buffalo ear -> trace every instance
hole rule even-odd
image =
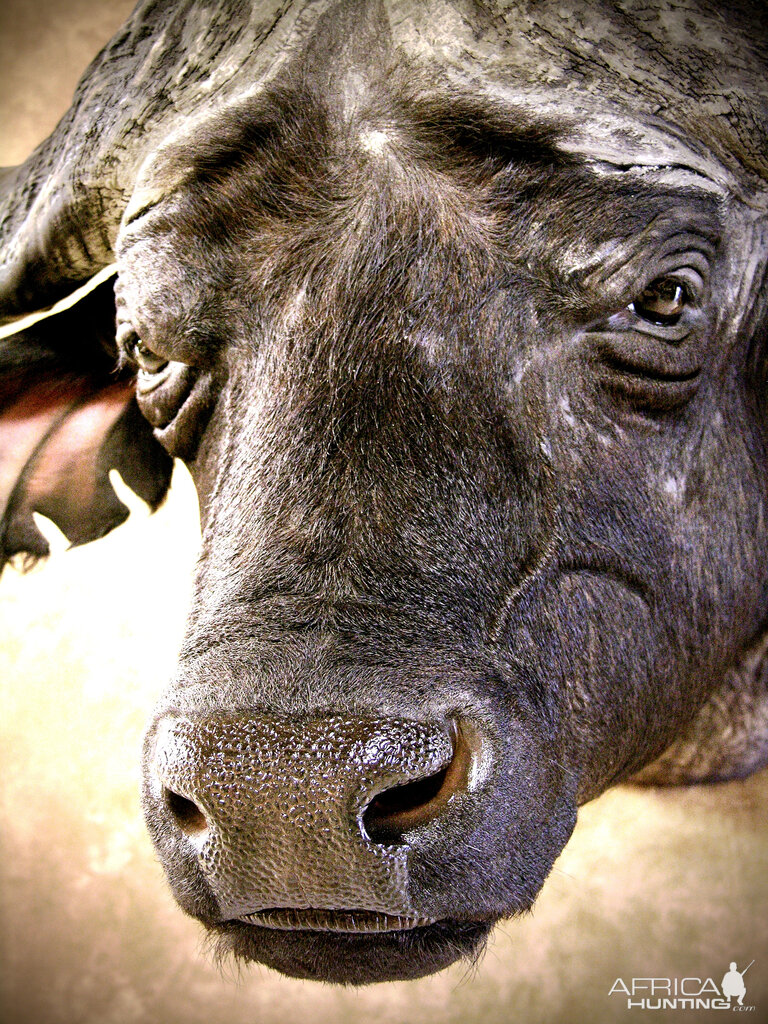
[[[164,498],[170,482],[172,460],[154,438],[151,428],[137,408],[131,377],[117,374],[114,338],[114,301],[111,281],[101,285],[70,309],[38,322],[34,326],[0,340],[0,568],[15,555],[26,565],[48,554],[48,545],[33,520],[34,511],[49,517],[75,546],[101,537],[126,519],[129,511],[116,495],[109,480],[109,471],[116,468],[126,483],[155,510]]]

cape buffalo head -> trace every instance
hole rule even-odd
[[[528,910],[574,825],[577,805],[622,779],[671,781],[742,776],[768,761],[768,538],[766,280],[766,39],[757,6],[672,3],[384,2],[143,3],[81,82],[71,113],[26,164],[5,176],[1,310],[8,320],[47,306],[116,261],[117,276],[74,306],[7,337],[0,348],[1,534],[3,557],[46,553],[32,513],[50,515],[75,543],[97,538],[127,515],[108,484],[113,467],[155,507],[166,492],[172,457],[188,463],[200,496],[203,540],[188,628],[176,675],[157,707],[145,741],[144,800],[147,822],[178,903],[216,934],[223,948],[297,976],[353,983],[424,975],[476,950],[496,920]]]

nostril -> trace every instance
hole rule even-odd
[[[165,787],[163,787],[163,800],[182,831],[189,835],[195,835],[205,830],[208,826],[206,817],[195,803],[187,798]]]
[[[376,795],[365,809],[361,820],[367,836],[375,842],[391,842],[400,838],[404,832],[428,823],[440,815],[453,796],[458,792],[467,788],[471,758],[471,751],[460,729],[451,722],[451,736],[454,748],[451,761],[437,772],[391,788]]]
[[[370,818],[387,817],[412,811],[429,803],[437,796],[445,780],[448,769],[447,767],[434,775],[428,776],[413,782],[399,785],[377,795],[369,805],[364,816]]]

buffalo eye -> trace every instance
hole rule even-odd
[[[141,371],[146,374],[151,375],[157,374],[168,365],[168,360],[152,351],[140,338],[135,337],[131,343],[130,348],[130,353],[131,357]]]
[[[652,281],[628,307],[640,318],[652,324],[660,326],[673,326],[679,321],[689,301],[689,294],[684,284],[672,277],[662,277]]]

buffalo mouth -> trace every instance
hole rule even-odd
[[[234,920],[270,929],[365,934],[408,930],[436,923],[435,919],[388,914],[366,910],[343,910],[275,908],[244,915]]]
[[[362,985],[380,982],[417,979],[444,969],[459,960],[476,962],[483,952],[487,938],[495,922],[452,919],[430,920],[364,912],[302,912],[280,909],[209,925],[217,960],[223,961],[230,957],[243,962],[259,963],[292,977],[348,985]],[[349,928],[353,916],[356,928]],[[319,916],[311,924],[314,913]]]

